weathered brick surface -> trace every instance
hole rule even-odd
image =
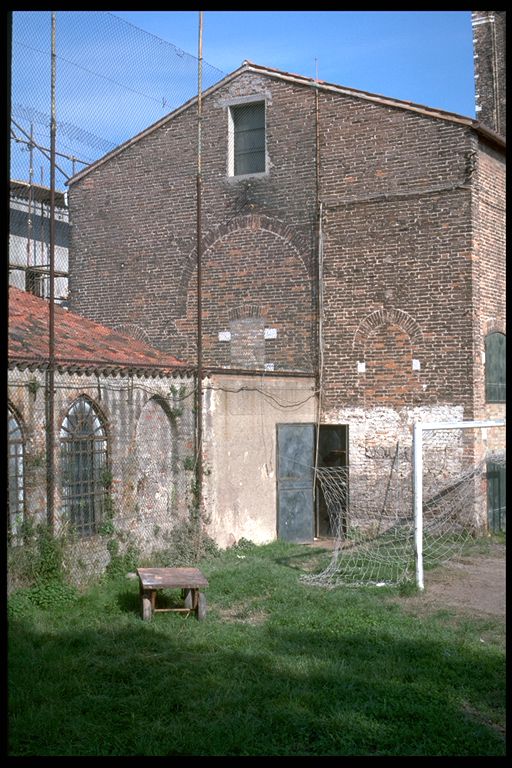
[[[483,146],[479,155],[477,191],[475,195],[474,214],[475,218],[474,271],[475,294],[473,310],[475,321],[474,375],[474,391],[475,415],[479,418],[505,418],[505,403],[490,404],[485,402],[485,365],[484,361],[485,337],[492,332],[506,333],[506,260],[505,215],[506,198],[505,193],[505,170],[501,157],[490,147]]]
[[[506,11],[472,11],[472,19],[476,102],[477,118],[486,125],[504,136],[506,135]]]
[[[230,81],[204,99],[202,127],[202,191],[203,351],[205,365],[238,366],[245,361],[239,345],[219,340],[219,332],[244,333],[255,342],[245,358],[248,368],[273,364],[275,370],[316,371],[319,359],[317,211],[322,203],[323,275],[322,298],[324,413],[332,421],[340,407],[408,407],[453,405],[470,418],[482,407],[483,365],[481,354],[485,322],[504,323],[503,220],[503,157],[499,151],[483,145],[470,125],[319,88],[317,112],[314,88],[248,71]],[[108,325],[139,327],[153,345],[191,362],[196,355],[196,109],[192,106],[146,135],[71,186],[71,308]],[[228,105],[233,98],[249,94],[266,98],[268,174],[242,180],[227,177]],[[277,330],[275,339],[255,338],[267,326]],[[480,381],[478,392],[473,390],[472,380]]]

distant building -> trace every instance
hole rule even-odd
[[[22,181],[12,180],[10,184],[9,245],[9,284],[43,298],[48,298],[50,294],[49,278],[50,274],[50,188]],[[68,297],[68,274],[69,218],[65,192],[55,191],[55,262],[54,266],[55,280],[54,285],[55,301],[64,305]]]

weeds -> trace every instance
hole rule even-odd
[[[37,591],[10,599],[9,644],[9,753],[13,756],[357,756],[505,756],[505,623],[484,621],[469,616],[452,623],[434,614],[413,617],[383,590],[363,588],[323,590],[300,582],[300,566],[306,550],[310,568],[315,551],[278,541],[261,547],[243,540],[238,546],[197,561],[207,579],[208,616],[202,623],[187,615],[163,613],[146,622],[140,620],[138,584],[117,571],[79,597],[56,590],[45,596]],[[66,610],[54,610],[55,600]],[[318,563],[326,553],[317,552]]]

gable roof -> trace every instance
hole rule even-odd
[[[59,370],[90,371],[105,373],[130,373],[153,376],[187,372],[188,366],[173,356],[155,349],[145,343],[55,305],[54,309],[55,351],[55,361]],[[49,302],[13,286],[9,286],[8,363],[20,367],[47,367],[49,360]]]
[[[464,125],[473,129],[484,138],[504,148],[506,144],[504,137],[474,119],[451,112],[422,105],[412,102],[384,96],[299,75],[290,73],[264,66],[248,61],[244,61],[241,66],[201,94],[202,98],[206,98],[239,76],[247,72],[257,73],[298,85],[320,90],[354,97],[379,104],[422,114],[422,115]],[[70,186],[110,159],[153,132],[193,105],[197,102],[197,96],[186,102],[175,110],[151,125],[104,156],[83,169],[68,180],[66,184]]]

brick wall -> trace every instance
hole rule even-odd
[[[85,371],[81,373],[55,372],[54,468],[55,472],[55,530],[66,530],[62,494],[63,485],[60,435],[63,422],[70,408],[79,396],[85,396],[92,404],[105,432],[107,440],[107,467],[113,477],[109,493],[112,504],[114,526],[121,553],[128,545],[135,545],[146,559],[150,552],[163,549],[171,539],[173,527],[189,520],[193,497],[191,488],[192,474],[185,469],[186,460],[194,455],[193,381],[189,378],[96,375]],[[24,442],[23,486],[24,492],[24,519],[35,524],[46,522],[46,435],[45,376],[43,371],[13,368],[9,371],[8,398],[21,428]],[[100,529],[91,536],[77,535],[67,549],[66,563],[72,577],[78,581],[100,575],[109,561],[108,538]]]
[[[470,380],[472,353],[472,330],[468,311],[471,305],[472,222],[471,217],[471,160],[474,152],[470,132],[462,126],[395,109],[349,99],[340,100],[333,98],[322,101],[321,114],[322,169],[321,192],[325,205],[324,275],[325,405],[327,412],[339,402],[372,407],[378,404],[394,407],[425,403],[471,403]]]
[[[473,11],[472,16],[476,105],[476,111],[477,119],[502,135],[506,136],[506,11]]]
[[[475,384],[475,413],[478,418],[505,418],[506,403],[486,403],[485,390],[485,337],[492,332],[506,333],[506,228],[505,221],[506,203],[505,168],[501,156],[491,147],[482,142],[478,157],[478,190],[474,204],[475,230],[475,259],[474,263],[475,279],[475,352],[474,356],[475,368],[474,378]]]
[[[323,207],[323,302],[324,416],[330,421],[341,404],[367,408],[454,405],[471,418],[475,402],[471,384],[475,371],[475,336],[473,324],[480,311],[476,292],[474,243],[482,217],[475,214],[478,178],[493,177],[493,169],[474,175],[478,150],[474,132],[468,126],[343,94],[320,90],[318,100],[319,197]],[[315,372],[318,360],[316,255],[317,189],[315,94],[312,88],[249,72],[236,77],[203,101],[202,183],[203,349],[205,365],[264,367]],[[147,134],[70,187],[70,204],[73,229],[71,248],[72,308],[108,325],[138,327],[153,345],[193,362],[196,352],[196,112],[191,107]],[[247,94],[266,99],[268,174],[240,181],[227,176],[228,106],[232,100]],[[266,327],[276,331],[271,338],[260,338]],[[493,163],[500,167],[502,159],[494,152]],[[244,343],[253,345],[242,354]]]
[[[247,74],[204,101],[202,134],[203,340],[205,363],[230,364],[229,345],[219,343],[218,334],[229,329],[230,317],[254,307],[265,325],[277,329],[276,340],[264,344],[264,361],[274,363],[276,368],[312,370],[316,324],[313,257],[315,245],[314,94],[309,90]],[[196,169],[197,133],[195,108],[188,109],[110,160],[70,188],[70,209],[74,224],[71,249],[71,303],[74,310],[112,326],[140,326],[152,344],[181,358],[194,360],[196,344]],[[252,179],[237,180],[227,177],[228,103],[245,92],[267,99],[269,175]]]

